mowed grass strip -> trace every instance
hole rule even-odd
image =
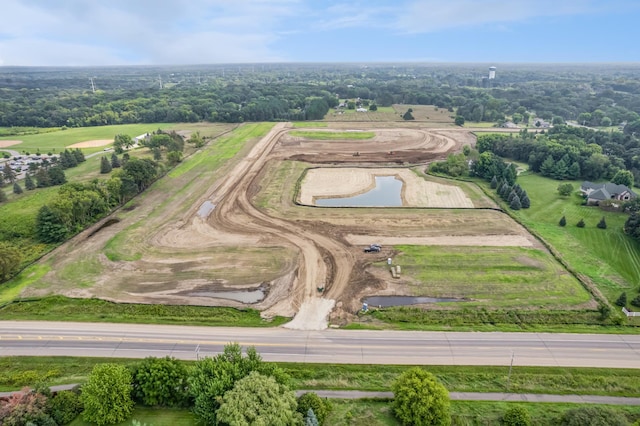
[[[265,320],[260,317],[260,312],[253,309],[237,309],[233,308],[178,305],[136,304],[116,303],[93,298],[89,299],[79,299],[60,296],[51,296],[38,299],[25,299],[12,303],[0,308],[0,317],[4,320],[30,320],[132,323],[220,326],[270,327],[284,324],[289,319],[282,317],[276,317],[271,320]]]
[[[551,255],[538,249],[513,247],[395,246],[400,254],[394,258],[394,263],[401,265],[403,277],[407,278],[413,294],[417,296],[466,298],[470,301],[455,302],[455,306],[523,307],[568,307],[577,305],[590,301],[590,296],[575,278],[567,272]],[[385,264],[377,264],[377,267],[386,268]]]
[[[374,132],[359,131],[347,132],[323,131],[291,131],[287,134],[294,137],[301,137],[312,140],[364,140],[371,139],[375,136]]]
[[[565,261],[574,269],[589,277],[612,303],[624,291],[636,290],[640,281],[640,244],[624,234],[623,227],[628,215],[621,213],[604,211],[597,207],[582,205],[582,197],[576,194],[566,197],[559,196],[556,188],[561,182],[546,178],[533,174],[526,174],[518,177],[518,182],[527,192],[531,200],[531,208],[513,212],[525,225],[537,233],[557,250]],[[607,229],[600,229],[595,226],[603,216],[607,224]],[[558,223],[563,215],[567,221],[566,227],[560,227]],[[586,225],[583,229],[575,226],[582,218]],[[574,188],[578,190],[582,182],[572,181]]]
[[[422,366],[436,376],[449,391],[466,392],[499,392],[596,395],[613,396],[640,396],[640,369],[615,369],[548,367],[532,367],[514,366],[509,379],[509,366],[448,366]],[[411,366],[389,365],[367,365],[292,363],[277,363],[281,368],[291,376],[293,389],[389,391],[394,380]],[[130,366],[134,365],[140,360],[119,358],[11,356],[13,357],[0,357],[0,391],[13,390],[43,380],[49,385],[84,383],[94,365],[106,362],[114,362]],[[181,361],[188,365],[193,365],[193,361]]]

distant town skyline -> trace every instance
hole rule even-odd
[[[328,1],[296,0],[165,0],[159,3],[151,0],[113,0],[109,2],[68,0],[3,0],[3,23],[0,29],[0,65],[47,66],[144,65],[298,62],[408,62],[545,63],[640,62],[640,50],[636,45],[640,35],[640,3],[636,0],[564,0],[560,1],[542,0],[376,0]]]

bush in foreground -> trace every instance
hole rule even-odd
[[[450,401],[448,392],[433,374],[418,368],[412,368],[399,376],[392,386],[394,394],[393,409],[395,415],[403,425],[426,426],[447,426],[451,424],[450,409]]]
[[[312,409],[314,414],[321,426],[332,409],[331,404],[328,400],[320,398],[316,393],[310,392],[302,395],[298,398],[298,412],[304,415],[307,415],[309,409]]]
[[[566,411],[563,415],[560,424],[562,426],[627,426],[628,422],[623,414],[613,409],[604,407],[590,407],[586,406]]]
[[[88,422],[97,424],[98,426],[123,422],[132,414],[134,404],[131,397],[132,383],[132,377],[130,372],[125,366],[116,364],[98,364],[93,369],[86,384],[82,388],[82,401],[84,405],[83,419]]]
[[[521,406],[516,406],[508,409],[505,413],[502,420],[502,424],[506,426],[531,426],[531,417],[527,409]]]

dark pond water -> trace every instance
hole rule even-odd
[[[460,302],[465,300],[457,298],[439,298],[425,297],[403,296],[373,296],[365,299],[362,301],[372,307],[380,306],[385,307],[400,306],[431,303],[446,302]]]
[[[199,297],[206,297],[227,299],[249,304],[258,302],[262,300],[265,296],[263,289],[255,289],[257,290],[245,291],[238,291],[216,292],[193,292],[189,293],[190,296]]]
[[[341,207],[402,207],[401,193],[403,182],[397,179],[393,176],[379,176],[375,177],[376,187],[370,191],[353,197],[341,198],[332,198],[316,199],[316,206]]]

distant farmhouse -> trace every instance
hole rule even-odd
[[[634,193],[631,189],[624,185],[620,185],[608,182],[606,183],[594,183],[586,181],[582,183],[580,190],[582,194],[587,200],[587,205],[598,205],[600,201],[609,200],[627,201],[636,198],[638,195]]]

